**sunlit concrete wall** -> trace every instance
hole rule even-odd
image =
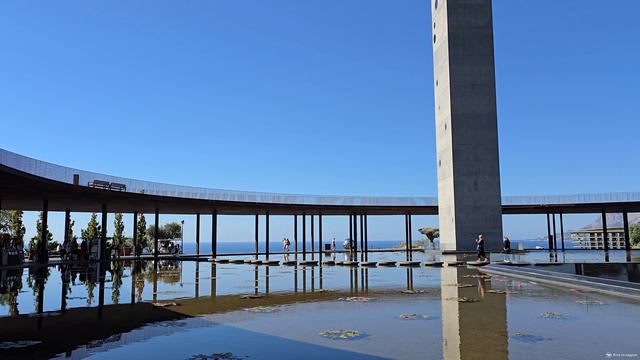
[[[438,183],[438,200],[441,244],[442,250],[475,250],[475,244],[473,240],[477,234],[482,233],[487,237],[487,250],[500,248],[502,233],[500,174],[498,144],[492,14],[492,0],[432,0],[434,68]]]

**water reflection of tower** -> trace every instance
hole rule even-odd
[[[506,298],[506,294],[484,294],[485,279],[480,278],[478,284],[472,284],[474,278],[469,276],[479,276],[478,270],[451,266],[447,266],[441,269],[441,294],[443,338],[447,340],[443,342],[443,353],[445,359],[508,359],[508,344]],[[456,261],[456,255],[444,255],[444,262]],[[481,300],[474,303],[463,303],[458,300],[462,298]],[[475,285],[470,287],[459,287],[459,283]]]

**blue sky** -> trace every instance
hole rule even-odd
[[[435,196],[436,190],[432,58],[429,2],[425,0],[378,0],[322,1],[278,0],[154,1],[3,1],[0,5],[0,117],[3,129],[2,148],[55,163],[122,176],[182,184],[233,189],[297,193]],[[502,182],[504,195],[623,191],[638,190],[639,169],[630,162],[637,157],[638,112],[640,39],[639,2],[632,0],[605,3],[593,0],[493,1]],[[504,230],[515,238],[543,235],[547,229],[540,217],[506,217]],[[229,219],[221,238],[232,242],[251,238],[252,228],[248,219]],[[374,239],[401,238],[403,229],[400,218],[374,220],[379,224]],[[274,236],[287,235],[289,218],[273,222]],[[327,231],[342,237],[344,219],[335,219]],[[593,216],[568,218],[568,225],[588,223]],[[424,217],[413,224],[436,224],[436,218]],[[53,215],[53,231],[62,223]],[[79,215],[77,223],[84,223],[86,215]]]

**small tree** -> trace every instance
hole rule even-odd
[[[11,211],[10,216],[10,222],[9,224],[11,240],[11,246],[21,250],[21,252],[24,248],[24,237],[26,230],[22,220],[23,212],[21,211]]]
[[[10,231],[10,224],[11,212],[7,210],[1,210],[0,213],[0,233],[6,232]]]
[[[182,227],[180,223],[174,222],[170,222],[172,223],[168,223],[163,226],[163,232],[164,238],[168,239],[172,239],[181,238]]]
[[[101,225],[97,222],[97,213],[92,213],[86,229],[81,229],[81,235],[82,239],[89,241],[96,239],[100,237],[101,229]]]
[[[67,234],[69,241],[74,242],[78,245],[77,242],[78,237],[74,235],[73,228],[75,224],[75,222],[74,220],[70,220],[69,225],[68,234]]]
[[[631,245],[635,248],[640,247],[640,223],[638,223],[630,226],[630,241]]]
[[[149,225],[146,229],[145,234],[150,243],[155,237],[155,225]],[[162,226],[161,225],[158,229],[158,238],[161,239],[167,238],[165,236],[164,230]]]
[[[120,212],[115,214],[114,224],[113,247],[117,248],[115,249],[120,249],[124,244],[124,229],[123,216]]]
[[[138,254],[138,249],[143,249],[148,247],[148,243],[146,235],[146,226],[147,228],[146,220],[144,214],[140,213],[137,224],[137,237],[138,247],[136,250],[136,254]]]
[[[434,240],[439,237],[439,229],[435,228],[427,227],[422,227],[424,228],[419,228],[418,231],[428,239],[431,244],[433,244]]]
[[[53,234],[48,230],[48,226],[44,229],[45,237],[46,238],[42,239],[43,225],[42,221],[43,215],[41,211],[36,224],[36,232],[35,236],[31,238],[28,247],[28,252],[37,251],[39,243],[40,245],[44,240],[47,251],[55,250],[56,244],[53,240]]]

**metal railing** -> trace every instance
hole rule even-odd
[[[276,204],[343,206],[405,206],[409,207],[424,206],[437,206],[437,197],[395,197],[373,196],[343,196],[290,194],[229,190],[186,186],[160,183],[119,177],[71,168],[35,159],[5,150],[0,148],[0,164],[33,175],[56,181],[73,184],[75,174],[78,185],[101,181],[123,185],[127,192],[141,193],[153,195],[194,199]],[[640,202],[640,192],[615,192],[611,193],[602,193],[563,195],[502,196],[502,205],[548,205],[623,202]]]

